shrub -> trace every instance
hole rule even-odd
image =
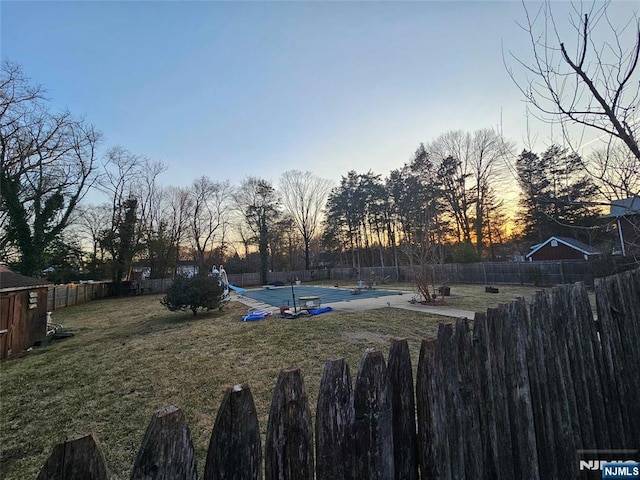
[[[171,311],[184,311],[188,309],[192,311],[195,317],[199,308],[208,310],[219,309],[224,305],[224,290],[217,277],[199,276],[189,277],[183,276],[179,276],[174,279],[172,284],[169,288],[166,295],[161,302],[165,307]]]

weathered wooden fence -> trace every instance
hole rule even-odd
[[[113,290],[111,281],[99,281],[97,282],[75,283],[50,286],[48,290],[47,308],[50,311],[116,295]],[[165,279],[150,279],[125,282],[125,288],[120,294],[136,295],[145,294],[153,294],[164,293],[172,283],[172,279],[167,278]]]
[[[109,284],[112,282],[93,282],[89,283],[84,283],[66,284],[50,286],[48,290],[47,307],[48,311],[53,311],[57,309],[66,307],[105,297],[109,295]]]
[[[274,390],[265,439],[264,456],[256,412],[249,386],[241,385],[227,389],[214,424],[204,470],[204,479],[308,480],[371,479],[570,479],[579,477],[578,450],[638,448],[640,438],[640,269],[596,281],[598,321],[594,321],[585,288],[580,284],[559,287],[535,295],[528,306],[523,299],[477,315],[473,322],[463,319],[440,325],[437,337],[422,342],[415,384],[407,340],[392,340],[387,366],[380,351],[366,350],[361,360],[354,383],[345,360],[330,360],[325,364],[318,397],[314,431],[302,372],[296,368],[282,370]],[[192,441],[182,412],[174,406],[154,413],[132,470],[132,479],[168,478],[197,479]],[[108,478],[103,456],[93,435],[57,445],[37,478],[85,479]]]

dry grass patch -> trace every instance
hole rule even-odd
[[[445,297],[446,303],[455,308],[477,312],[484,312],[489,308],[494,308],[501,304],[507,304],[519,297],[523,297],[528,304],[533,294],[538,291],[545,290],[543,287],[528,286],[494,285],[499,289],[499,293],[485,293],[485,285],[456,284],[451,286],[451,297]],[[593,311],[595,312],[595,295],[593,291],[589,291],[589,296]]]
[[[225,311],[192,317],[191,313],[171,314],[160,305],[158,296],[101,300],[54,312],[54,320],[76,335],[0,364],[2,378],[0,430],[2,434],[0,477],[7,479],[34,478],[54,445],[68,436],[94,431],[101,442],[113,478],[127,478],[150,417],[155,410],[174,403],[184,410],[192,434],[200,473],[204,471],[204,459],[216,413],[226,387],[239,383],[248,383],[252,390],[263,434],[266,430],[268,410],[277,375],[283,367],[298,366],[303,370],[313,412],[323,365],[328,358],[345,357],[354,377],[364,348],[375,347],[387,353],[389,338],[408,337],[415,369],[422,337],[434,336],[439,322],[444,319],[417,312],[389,308],[346,314],[335,313],[293,320],[272,319],[248,323],[239,321],[247,307],[233,303]]]
[[[551,287],[546,288],[529,285],[505,285],[499,284],[493,285],[499,289],[499,293],[485,293],[485,285],[481,284],[450,284],[451,292],[451,296],[445,297],[445,305],[451,307],[458,309],[476,312],[484,312],[489,308],[494,308],[502,304],[507,304],[519,297],[523,298],[529,303],[531,297],[535,292],[546,289],[550,291]],[[393,283],[381,284],[377,288],[385,290],[402,290],[406,292],[410,292],[417,293],[417,289],[412,283],[405,283],[391,282]],[[589,297],[594,315],[595,313],[595,295],[593,290],[589,290]],[[331,285],[330,281],[319,282],[325,285]]]

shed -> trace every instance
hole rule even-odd
[[[22,351],[45,339],[47,327],[47,304],[48,286],[50,282],[44,279],[34,278],[15,273],[6,267],[0,264],[0,358],[6,358]]]
[[[580,241],[572,238],[566,237],[552,236],[545,241],[532,247],[531,251],[526,256],[526,260],[531,261],[558,260],[588,260],[595,256],[599,256],[601,253],[599,250]]]

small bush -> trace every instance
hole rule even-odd
[[[194,317],[199,309],[211,310],[221,308],[224,302],[224,290],[217,277],[199,276],[189,277],[183,276],[179,276],[174,279],[172,284],[169,288],[166,295],[161,302],[165,307],[171,311],[179,311],[192,310]]]

